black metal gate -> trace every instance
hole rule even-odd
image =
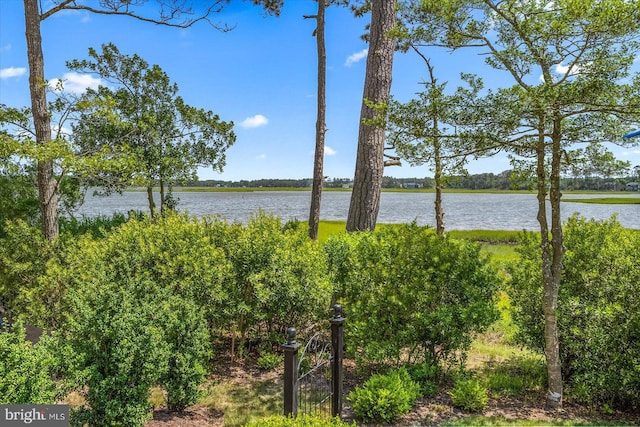
[[[282,345],[285,355],[284,390],[284,415],[295,415],[299,412],[310,413],[318,413],[334,416],[340,416],[342,407],[343,357],[343,325],[344,321],[341,305],[334,305],[334,316],[330,319],[331,327],[331,334],[330,341],[325,333],[316,333],[299,352],[302,345],[296,342],[296,331],[293,327],[288,329],[288,342]]]

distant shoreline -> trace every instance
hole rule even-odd
[[[192,187],[174,187],[172,191],[176,193],[183,192],[272,192],[303,191],[310,192],[312,188],[304,187],[222,187],[194,186]],[[474,190],[470,189],[444,189],[442,193],[471,193],[502,194],[536,194],[536,191],[522,190],[509,190],[487,189]],[[563,191],[563,195],[572,194],[601,194],[624,195],[630,196],[629,199],[640,199],[640,192],[620,191]],[[381,192],[420,193],[435,193],[435,189],[428,189],[424,188],[416,189],[392,188],[382,188]],[[351,192],[353,188],[323,188],[323,191],[334,192]],[[146,192],[146,189],[141,187],[133,187],[124,191],[135,192]],[[602,198],[597,199],[584,199],[562,200],[565,201],[578,201],[586,203],[584,200],[602,200]],[[155,187],[153,192],[159,192],[159,188]],[[638,203],[632,201],[626,203]]]

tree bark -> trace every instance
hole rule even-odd
[[[561,152],[555,153],[556,147],[559,146],[560,140],[555,138],[556,130],[554,121],[554,133],[552,144],[552,173],[550,177],[550,189],[552,224],[552,242],[549,241],[549,227],[547,219],[546,199],[547,189],[545,163],[546,157],[545,134],[545,119],[541,117],[539,127],[539,138],[537,148],[537,183],[538,213],[537,218],[540,225],[542,257],[543,303],[545,353],[549,383],[547,401],[552,407],[562,407],[563,389],[559,348],[557,320],[557,304],[562,266],[562,234],[560,218],[559,165]],[[555,247],[560,246],[560,251]]]
[[[326,60],[325,37],[325,0],[318,0],[318,10],[316,18],[317,23],[316,32],[318,67],[317,106],[316,137],[316,142],[314,160],[314,169],[309,220],[309,235],[311,239],[317,240],[320,217],[320,213],[322,189],[324,177],[323,167],[326,125]]]
[[[36,137],[36,143],[40,146],[49,144],[51,140],[51,125],[47,107],[46,90],[46,83],[44,75],[44,63],[40,25],[41,20],[39,15],[38,0],[24,0],[25,22],[25,30],[27,46],[27,53],[29,68],[29,82],[31,101],[31,105]],[[55,239],[59,235],[58,220],[58,184],[55,178],[52,159],[38,160],[37,167],[37,179],[43,235],[49,240]]]
[[[561,198],[560,185],[560,173],[562,152],[561,147],[561,125],[562,120],[559,113],[553,118],[552,145],[552,153],[550,183],[551,229],[551,245],[552,251],[550,281],[544,283],[544,297],[543,304],[545,319],[545,338],[547,367],[549,380],[549,386],[547,401],[552,407],[561,407],[563,403],[563,387],[559,346],[557,316],[558,297],[563,267],[564,249],[560,202]]]
[[[160,212],[161,214],[166,212],[165,190],[165,184],[163,179],[161,178],[159,183],[160,201]]]
[[[371,230],[375,229],[380,203],[381,186],[384,173],[384,154],[385,126],[372,124],[378,112],[366,103],[372,103],[376,105],[388,103],[391,86],[393,58],[395,47],[395,40],[387,35],[396,23],[396,0],[372,0],[371,7],[370,43],[367,59],[363,98],[359,128],[358,146],[353,188],[347,222],[347,232]]]
[[[153,186],[147,186],[147,194],[150,212],[150,216],[152,219],[155,215],[155,207],[156,207],[153,196]]]
[[[434,158],[435,166],[434,170],[435,192],[435,203],[436,233],[441,236],[444,235],[445,226],[444,219],[444,211],[442,201],[443,180],[442,177],[442,161],[440,157],[440,143],[436,142],[434,145]],[[436,122],[435,118],[433,122]]]

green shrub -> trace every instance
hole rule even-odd
[[[215,218],[205,218],[206,228],[212,242],[223,250],[233,267],[233,285],[230,289],[230,302],[225,309],[229,322],[228,328],[236,331],[241,339],[268,340],[275,335],[284,333],[287,327],[294,326],[300,329],[307,327],[326,317],[331,303],[332,289],[326,273],[326,261],[320,246],[308,238],[307,233],[303,228],[290,226],[284,228],[279,218],[261,213],[249,219],[246,225],[235,223],[230,225]]]
[[[418,364],[409,364],[404,366],[413,381],[420,385],[420,392],[422,396],[432,396],[437,394],[438,389],[436,382],[441,374],[441,367],[432,365],[425,363],[420,363]]]
[[[168,368],[166,373],[160,377],[159,382],[167,392],[167,407],[173,411],[181,411],[196,403],[202,394],[199,387],[205,382],[208,363],[211,357],[211,350],[209,331],[201,308],[192,300],[173,296],[164,303],[163,312],[165,317],[159,319],[164,331],[164,338],[169,347],[167,356]]]
[[[93,426],[125,425],[130,426],[143,425],[150,416],[151,407],[148,401],[150,387],[158,382],[168,370],[169,346],[165,339],[160,319],[170,313],[162,311],[163,305],[156,302],[171,298],[168,292],[150,282],[117,280],[111,275],[96,273],[93,280],[85,282],[84,286],[70,290],[72,315],[65,326],[70,346],[80,358],[75,374],[83,377],[88,387],[85,396],[89,406],[72,415],[72,419],[79,425],[86,423]]]
[[[7,331],[0,330],[0,404],[49,404],[55,402],[56,394],[56,385],[52,378],[55,363],[54,358],[48,351],[45,344],[47,337],[43,337],[40,342],[34,345],[25,339],[25,331],[21,323],[17,322]]]
[[[51,263],[59,262],[61,241],[51,242],[44,238],[41,232],[38,228],[23,221],[19,220],[14,222],[7,222],[4,229],[6,236],[0,240],[0,301],[4,304],[8,317],[24,319],[25,323],[42,327],[46,329],[55,329],[59,324],[64,289],[42,280],[46,273]]]
[[[262,353],[257,360],[257,364],[260,369],[267,370],[271,370],[283,364],[283,360],[282,356],[272,353]]]
[[[39,203],[36,189],[30,177],[26,175],[1,173],[0,176],[0,238],[5,237],[5,222],[10,221],[21,220],[32,225],[37,225],[39,217]]]
[[[347,423],[342,421],[338,418],[324,418],[316,414],[301,414],[296,417],[278,416],[270,416],[247,424],[247,427],[344,427],[351,426],[355,427],[356,423]]]
[[[229,302],[229,288],[231,284],[231,265],[226,259],[223,251],[212,244],[202,223],[185,215],[167,215],[152,220],[146,217],[141,219],[133,218],[110,232],[104,238],[96,239],[90,234],[78,237],[76,247],[68,249],[63,264],[50,266],[46,279],[59,287],[76,286],[89,280],[99,271],[112,275],[114,280],[147,280],[168,289],[171,293],[193,301],[199,306],[211,328],[218,327],[223,321],[225,308]]]
[[[598,404],[607,403],[614,407],[640,407],[640,290],[640,233],[622,228],[615,219],[601,222],[574,217],[565,222],[564,231],[566,252],[557,312],[562,368],[568,396],[585,403]],[[512,277],[513,318],[519,328],[516,338],[533,349],[542,351],[544,347],[544,327],[542,311],[542,296],[539,237],[525,234],[520,247],[522,261],[509,267]]]
[[[127,222],[132,217],[130,212],[129,217],[121,213],[115,213],[110,217],[106,216],[88,217],[84,217],[80,220],[73,217],[69,218],[60,218],[60,234],[68,234],[72,236],[79,236],[83,234],[89,233],[96,238],[103,238],[112,230]],[[144,218],[144,215],[140,213],[134,213],[133,216],[140,220]]]
[[[451,363],[462,360],[476,333],[485,330],[498,316],[494,301],[500,281],[496,271],[480,254],[480,246],[476,243],[439,237],[430,229],[411,224],[382,228],[374,233],[342,234],[330,237],[324,245],[329,265],[330,276],[336,285],[339,299],[343,304],[348,322],[344,325],[348,349],[360,361],[367,363],[400,363],[403,355],[408,354],[411,359],[435,365],[445,362]]]
[[[83,236],[65,253],[65,265],[49,266],[47,280],[63,284],[67,289],[68,318],[63,329],[75,353],[83,357],[72,373],[83,378],[88,389],[89,410],[76,414],[76,422],[105,423],[123,420],[132,425],[144,423],[149,413],[148,394],[150,385],[162,385],[167,392],[167,402],[170,409],[181,410],[195,403],[199,396],[198,386],[204,381],[210,355],[211,341],[209,334],[210,325],[218,326],[221,308],[227,301],[225,291],[230,269],[223,252],[212,245],[200,223],[185,216],[167,215],[154,221],[132,219],[98,241],[89,234]]]
[[[357,388],[349,394],[348,398],[352,405],[353,410],[356,416],[366,422],[373,421],[388,423],[394,422],[399,416],[409,412],[420,395],[420,386],[412,380],[405,369],[393,370],[385,374],[377,374],[368,379],[363,386]]]
[[[488,400],[487,390],[483,387],[477,379],[462,379],[457,381],[456,382],[454,388],[448,393],[452,398],[452,402],[454,406],[468,411],[475,412],[483,410],[487,406]]]

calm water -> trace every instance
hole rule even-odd
[[[443,198],[445,213],[445,225],[447,229],[472,229],[537,230],[539,226],[536,219],[537,201],[535,194],[512,194],[444,193]],[[244,222],[253,214],[260,210],[278,215],[284,220],[308,220],[311,192],[307,191],[259,192],[175,192],[174,196],[179,199],[178,209],[197,216],[220,215],[230,221],[236,220]],[[431,193],[401,193],[383,192],[378,223],[401,223],[416,220],[418,224],[435,226],[434,209],[435,194]],[[126,213],[131,210],[148,210],[146,192],[128,192],[108,197],[94,197],[88,194],[85,203],[77,212],[77,216],[111,215],[116,212]],[[575,212],[587,218],[606,219],[616,213],[621,224],[628,228],[640,229],[640,205],[607,205],[572,203],[564,202],[561,207],[564,220]],[[346,221],[350,199],[350,192],[324,192],[322,198],[321,219]],[[570,195],[571,198],[620,197],[640,196],[634,193],[627,195]]]

